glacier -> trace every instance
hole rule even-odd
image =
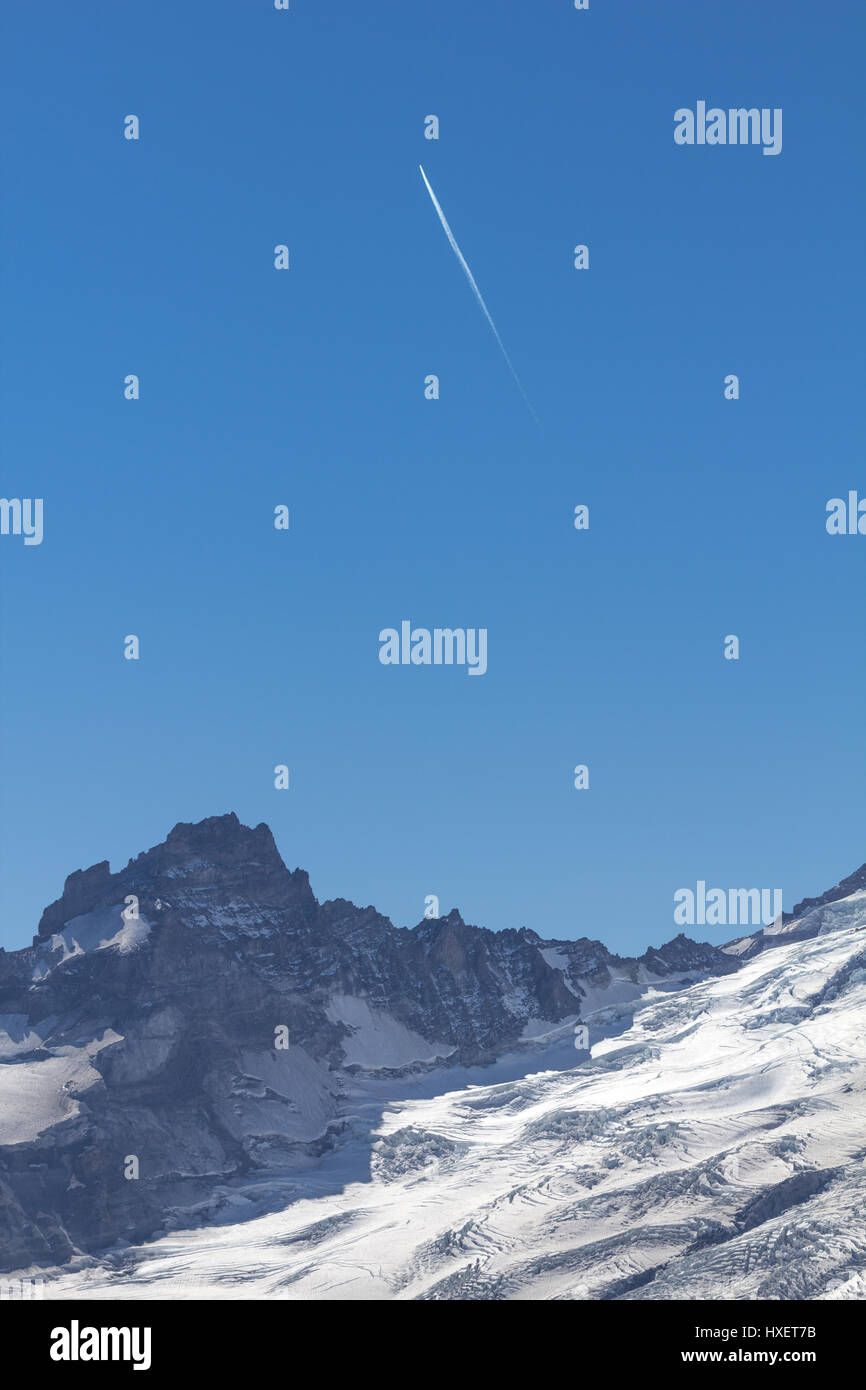
[[[343,1084],[340,1139],[306,1168],[250,1174],[217,1188],[201,1206],[199,1229],[174,1229],[149,1242],[120,1242],[98,1255],[74,1255],[64,1266],[39,1271],[50,1299],[516,1300],[861,1299],[866,1296],[866,1054],[866,889],[810,908],[785,932],[728,946],[740,969],[673,988],[647,984],[629,1000],[588,999],[589,1053],[575,1052],[570,1018],[487,1065],[441,1065],[407,1076],[354,1072]],[[369,1027],[342,999],[333,1008]]]

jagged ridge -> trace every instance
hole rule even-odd
[[[60,898],[45,909],[31,947],[0,955],[0,1081],[0,1227],[6,1267],[63,1260],[73,1251],[148,1236],[244,1173],[313,1161],[340,1133],[343,1082],[356,1071],[397,1073],[444,1064],[483,1065],[538,1036],[604,1009],[627,1012],[654,982],[670,987],[740,968],[736,957],[682,936],[635,959],[617,957],[596,940],[548,940],[525,928],[495,932],[465,923],[458,912],[400,930],[372,907],[316,900],[305,871],[286,869],[267,826],[244,827],[233,813],[175,827],[166,839],[113,875],[106,861],[70,875]],[[138,1180],[123,1176],[129,1156],[140,1164]]]

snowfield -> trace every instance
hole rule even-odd
[[[45,1297],[373,1300],[788,1299],[866,1298],[866,1055],[866,892],[825,907],[823,934],[763,950],[735,973],[671,991],[650,989],[617,1018],[617,1009],[587,1016],[592,1054],[576,1052],[569,1024],[489,1068],[447,1068],[401,1078],[356,1077],[341,1101],[341,1130],[333,1146],[305,1170],[224,1188],[199,1218],[208,1225],[170,1233],[148,1245],[120,1248],[46,1273]],[[384,1044],[381,1022],[357,1002],[340,1000],[340,1009]],[[181,1228],[190,1213],[176,1213],[166,1225]],[[409,1053],[417,1039],[399,1037]]]

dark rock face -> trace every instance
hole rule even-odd
[[[818,897],[805,899],[795,905],[791,913],[783,913],[781,929],[774,926],[757,930],[728,944],[728,948],[735,947],[738,960],[743,963],[764,951],[821,935],[839,925],[834,906],[856,893],[866,890],[866,863],[860,868]]]
[[[263,822],[253,830],[241,825],[234,813],[193,824],[178,823],[162,844],[130,860],[125,869],[112,876],[107,860],[67,877],[62,897],[47,907],[40,920],[36,942],[50,937],[76,916],[122,901],[127,894],[137,895],[142,901],[155,899],[160,889],[170,897],[175,891],[188,908],[206,913],[208,906],[246,899],[249,891],[254,891],[256,904],[264,908],[300,909],[316,907],[305,871],[290,873],[282,862],[269,828]]]
[[[682,972],[693,972],[697,974],[725,974],[738,968],[725,953],[708,943],[696,943],[682,933],[658,949],[651,948],[639,959],[639,963],[656,975],[663,977]]]
[[[138,1240],[216,1214],[227,1182],[246,1173],[312,1163],[341,1132],[341,1092],[354,1070],[400,1072],[445,1063],[482,1064],[519,1045],[527,1026],[578,1018],[589,991],[596,1003],[613,984],[637,997],[650,979],[675,983],[738,968],[731,956],[681,936],[635,961],[617,957],[595,941],[545,941],[528,929],[494,932],[466,924],[457,912],[401,930],[377,912],[340,900],[318,904],[305,872],[284,867],[268,826],[246,827],[232,814],[175,826],[166,840],[113,874],[105,861],[68,877],[62,896],[45,910],[31,947],[0,954],[0,1269],[54,1263],[125,1240]]]
[[[785,920],[801,918],[816,908],[824,906],[849,896],[855,892],[866,889],[866,862],[859,869],[844,879],[837,885],[816,898],[807,898],[796,904],[790,914],[783,914]]]

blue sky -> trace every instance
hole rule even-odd
[[[856,3],[704,6],[689,0],[522,3],[293,0],[287,14],[262,1],[112,6],[51,2],[5,15],[3,495],[45,499],[43,545],[0,536],[3,945],[24,945],[69,871],[107,857],[116,869],[179,822],[234,809],[245,823],[269,822],[288,866],[308,868],[316,894],[374,904],[401,926],[420,920],[428,893],[482,925],[597,937],[624,953],[674,936],[673,892],[692,885],[783,887],[786,906],[833,883],[864,861],[864,538],[826,535],[826,500],[866,486],[862,454],[863,7]],[[381,666],[377,634],[407,618],[418,626],[487,627],[489,671]],[[783,151],[675,146],[673,112],[696,103],[783,108]],[[534,425],[446,240],[420,179],[423,163],[544,428]],[[590,505],[590,531],[574,532],[575,504]],[[123,660],[125,634],[141,637],[141,660]],[[290,506],[291,530],[272,529],[276,504]],[[722,659],[726,634],[740,636],[740,661]],[[126,374],[140,375],[141,400],[123,399]],[[573,790],[575,764],[590,766],[590,790]],[[576,243],[590,246],[590,270],[572,268]],[[291,270],[273,269],[276,244],[290,246]],[[128,113],[141,117],[140,141],[122,138]],[[274,790],[273,768],[289,765],[291,790]],[[426,374],[440,376],[440,400],[424,400]],[[722,397],[729,372],[740,375],[740,400]],[[439,116],[440,140],[424,140],[424,116]],[[721,942],[733,933],[710,926],[693,934]]]

